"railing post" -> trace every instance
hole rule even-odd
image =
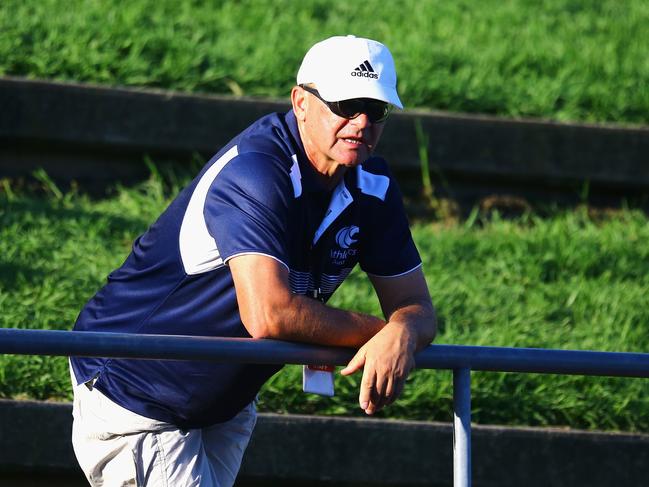
[[[454,441],[454,487],[471,487],[471,378],[470,376],[471,372],[469,368],[459,368],[453,370],[454,423],[453,437]]]

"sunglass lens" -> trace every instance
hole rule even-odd
[[[371,123],[376,123],[385,121],[390,113],[390,105],[384,102],[372,99],[366,99],[358,98],[332,102],[328,102],[324,100],[316,89],[303,85],[299,85],[306,91],[312,94],[326,104],[333,113],[341,117],[349,119],[353,119],[357,117],[362,113],[366,114]]]
[[[359,99],[348,99],[336,103],[339,112],[337,114],[345,118],[352,119],[356,117],[364,111],[364,104],[363,100]]]
[[[373,123],[380,122],[386,119],[389,112],[387,104],[381,102],[371,101],[366,104],[365,111],[369,119]]]
[[[329,107],[335,114],[344,118],[351,119],[355,118],[364,112],[371,123],[383,122],[387,117],[389,113],[389,104],[375,100],[361,99],[349,99],[336,102],[332,102],[328,103]]]

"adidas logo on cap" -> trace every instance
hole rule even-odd
[[[374,79],[378,79],[379,76],[375,72],[368,60],[366,60],[358,66],[351,73],[352,76],[370,78]]]

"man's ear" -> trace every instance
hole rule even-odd
[[[294,86],[291,92],[291,100],[294,113],[297,119],[301,121],[304,121],[306,117],[306,110],[308,105],[308,101],[306,95],[306,91],[298,86]]]

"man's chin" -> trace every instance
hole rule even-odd
[[[345,157],[341,157],[337,162],[342,166],[349,167],[353,167],[357,166],[362,163],[369,158],[371,154],[366,150],[356,152],[352,155]]]

